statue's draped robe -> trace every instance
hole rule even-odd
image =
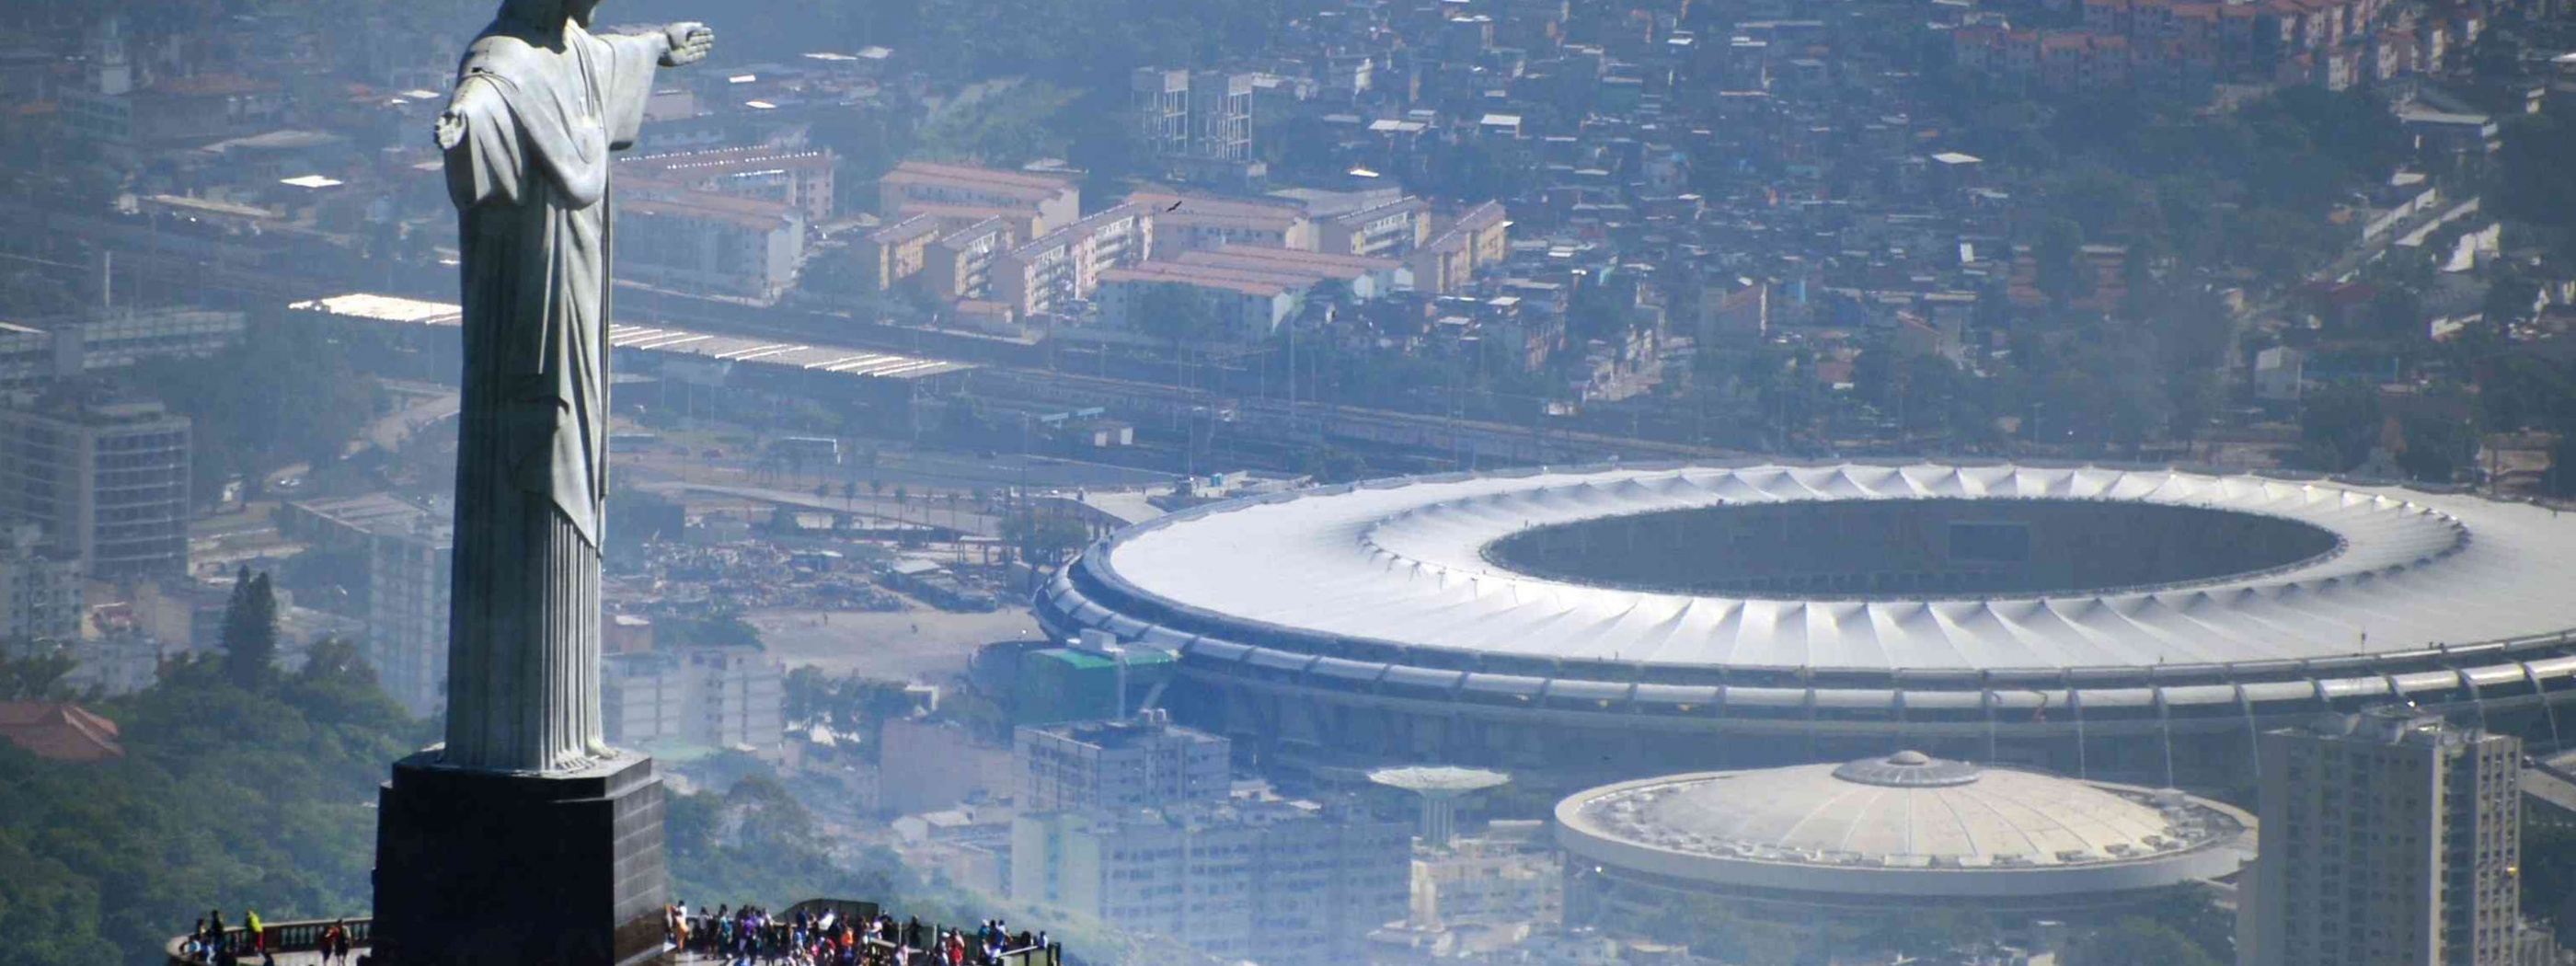
[[[608,440],[608,321],[612,216],[607,194],[611,151],[627,147],[638,130],[662,48],[655,38],[593,35],[568,22],[557,37],[504,20],[479,37],[463,59],[452,107],[464,120],[465,136],[444,158],[450,193],[460,213],[464,365],[454,536],[445,761],[459,766],[533,771],[570,769],[607,754],[600,717],[599,574]]]

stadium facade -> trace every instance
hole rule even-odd
[[[1867,757],[1905,746],[1937,755],[2155,785],[2248,780],[2261,731],[2373,705],[2409,704],[2557,748],[2561,706],[2576,696],[2576,520],[2530,504],[2352,481],[2109,466],[1752,463],[1569,468],[1392,479],[1206,505],[1131,528],[1094,545],[1038,591],[1037,615],[1059,640],[1093,629],[1181,655],[1182,685],[1165,700],[1181,718],[1275,754],[1303,749],[1501,767],[1562,780]]]

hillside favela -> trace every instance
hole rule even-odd
[[[29,966],[2576,966],[2576,371],[2576,2],[2534,0],[7,0],[0,32],[0,936]]]

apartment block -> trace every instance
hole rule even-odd
[[[1429,241],[1431,225],[1430,204],[1418,198],[1405,198],[1394,202],[1332,215],[1318,222],[1318,250],[1326,253],[1365,256],[1401,256]]]
[[[1438,229],[1410,257],[1415,287],[1434,294],[1449,294],[1465,289],[1479,271],[1499,265],[1509,257],[1508,217],[1501,203],[1488,201],[1468,209]]]
[[[998,253],[991,268],[991,298],[1008,305],[1021,316],[1057,311],[1067,300],[1091,298],[1105,270],[1145,261],[1153,249],[1154,216],[1140,205],[1122,204]]]
[[[1141,142],[1150,154],[1160,157],[1246,163],[1251,159],[1253,79],[1252,74],[1139,68],[1131,76],[1131,101]]]
[[[1221,803],[1122,811],[1021,813],[1014,819],[1011,847],[1010,898],[1028,905],[1070,910],[1114,922],[1127,931],[1168,936],[1211,956],[1290,966],[1317,966],[1365,962],[1368,930],[1405,915],[1410,886],[1410,822],[1373,817],[1342,805],[1240,798]]]
[[[1318,282],[1333,279],[1348,285],[1353,296],[1364,301],[1414,287],[1411,267],[1399,259],[1321,253],[1259,246],[1227,245],[1181,252],[1175,260],[1178,264],[1266,272]]]
[[[1164,252],[1215,247],[1228,244],[1255,245],[1311,251],[1319,250],[1317,226],[1303,206],[1291,201],[1260,201],[1186,193],[1158,188],[1133,191],[1125,200],[1154,214],[1157,251]]]
[[[691,190],[673,190],[639,186],[622,203],[623,220],[615,238],[620,274],[643,283],[694,292],[712,292],[765,302],[775,300],[792,286],[804,255],[806,220],[801,208],[793,204]]]
[[[907,160],[879,178],[879,216],[891,219],[907,213],[922,213],[923,206],[995,209],[1027,213],[1034,224],[1028,236],[1071,224],[1080,218],[1080,193],[1074,177],[1065,174],[1012,171]]]
[[[319,550],[360,552],[366,562],[367,634],[364,647],[386,693],[416,716],[436,717],[444,711],[452,558],[452,527],[447,510],[379,492],[354,497],[288,502],[274,516],[283,535]]]
[[[83,582],[77,557],[50,544],[40,526],[30,523],[17,523],[0,530],[0,593],[5,593],[5,636],[11,640],[73,641],[83,634]]]
[[[984,219],[942,234],[925,246],[922,276],[928,292],[944,299],[983,299],[989,295],[993,264],[1012,244],[1016,236],[1007,222],[998,217]]]
[[[2261,740],[2259,856],[2240,929],[2241,963],[2255,966],[2518,966],[2522,941],[2516,877],[2520,854],[2520,741],[2392,707],[2323,718],[2311,727],[2270,731]]]
[[[191,422],[154,401],[110,398],[75,399],[62,396],[0,410],[0,517],[39,524],[61,549],[76,556],[89,576],[106,581],[187,574]]]
[[[719,195],[785,204],[798,210],[808,225],[823,225],[835,216],[834,174],[835,158],[829,150],[794,150],[762,146],[717,148],[621,157],[618,166],[619,175]]]
[[[1018,773],[1017,806],[1025,811],[1088,810],[1102,808],[1139,808],[1225,800],[1230,789],[1228,739],[1169,723],[1158,711],[1127,720],[1018,728],[1015,738],[1014,765]]]
[[[1200,341],[1256,341],[1266,338],[1295,313],[1306,291],[1318,280],[1314,275],[1157,261],[1103,272],[1099,300],[1101,318],[1108,326],[1142,332],[1151,330],[1152,300],[1162,293],[1195,301],[1213,321],[1214,330],[1190,336]]]
[[[928,249],[941,235],[939,218],[929,214],[916,214],[865,234],[855,248],[860,271],[870,288],[879,291],[889,290],[920,273],[926,267]]]
[[[765,761],[776,762],[783,757],[783,665],[756,646],[702,647],[609,655],[603,660],[602,681],[603,726],[611,743],[634,748],[679,747],[744,750]]]
[[[449,521],[425,513],[406,526],[385,528],[370,534],[368,545],[368,649],[386,693],[419,717],[443,717],[445,705],[452,579],[453,531]]]

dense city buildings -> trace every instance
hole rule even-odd
[[[2507,845],[2502,741],[2550,762],[2576,682],[2576,557],[2559,501],[2576,495],[2576,261],[2568,234],[2576,39],[2562,0],[2023,0],[1328,4],[1265,20],[1222,6],[1099,11],[1047,0],[772,16],[757,3],[699,14],[727,35],[709,69],[662,77],[616,165],[619,295],[604,341],[615,381],[604,714],[613,740],[665,752],[671,785],[721,793],[752,752],[813,812],[816,845],[873,876],[880,844],[930,879],[1020,900],[1032,925],[1111,930],[1136,944],[1099,960],[1660,966],[1840,961],[2093,962],[2143,914],[2217,962],[2554,962],[2535,925],[2576,933],[2576,904],[2501,905],[2499,880],[2542,891],[2569,863],[2546,836]],[[0,421],[0,572],[13,637],[79,639],[65,688],[128,691],[219,639],[232,574],[273,574],[288,675],[316,639],[349,640],[405,712],[442,715],[450,542],[435,495],[454,477],[457,235],[428,129],[463,49],[406,7],[322,17],[293,5],[177,17],[151,4],[20,16],[0,60],[0,181],[0,390],[134,383],[189,421],[163,562],[111,559],[76,526],[141,508],[35,510],[118,489],[35,467],[84,459]],[[1395,771],[1510,773],[1510,792],[1414,800],[1367,784]],[[675,873],[746,880],[728,839]],[[252,393],[188,365],[250,358]],[[2193,896],[2245,910],[2234,949]],[[2251,842],[2259,802],[2265,861],[2229,880]]]
[[[104,397],[48,396],[0,409],[0,516],[37,523],[62,550],[76,555],[88,575],[106,581],[187,574],[190,512],[190,420],[151,400]]]
[[[2521,860],[2521,742],[2510,736],[2451,724],[2408,708],[2383,707],[2324,719],[2307,727],[2269,731],[2262,736],[2260,855],[2240,934],[2245,966],[2364,966],[2431,963],[2512,966],[2526,963],[2517,876]]]

